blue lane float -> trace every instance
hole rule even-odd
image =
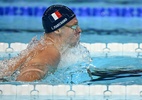
[[[86,16],[103,17],[142,17],[142,8],[140,7],[112,7],[114,8],[110,7],[71,7],[71,8],[77,15],[78,16],[84,17]],[[36,17],[38,16],[42,16],[43,12],[45,11],[46,7],[42,6],[40,7],[36,7],[38,6],[32,7],[28,6],[24,7],[20,6],[22,7],[11,6],[8,6],[4,7],[0,7],[0,16],[32,16]]]

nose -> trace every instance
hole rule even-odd
[[[82,31],[80,27],[78,26],[76,30],[78,33],[81,33]]]

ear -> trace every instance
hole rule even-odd
[[[56,35],[57,33],[59,35],[61,33],[61,29],[58,29],[54,31]]]

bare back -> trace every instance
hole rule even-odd
[[[43,77],[49,73],[50,73],[54,72],[57,67],[58,64],[60,60],[60,54],[58,50],[52,41],[48,40],[46,40],[47,44],[46,45],[41,43],[40,41],[33,49],[29,51],[30,52],[26,54],[19,59],[13,67],[13,65],[9,66],[9,68],[4,72],[9,74],[6,75],[6,76],[11,75],[16,71],[14,70],[18,70],[19,72],[18,76],[16,80],[19,81],[33,81],[42,79]],[[9,71],[10,72],[12,73],[10,75]]]

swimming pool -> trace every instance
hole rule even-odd
[[[141,65],[142,61],[141,52],[135,52],[136,48],[140,47],[141,49],[141,43],[139,47],[137,43],[108,43],[107,46],[110,50],[106,49],[106,43],[80,43],[85,46],[89,49],[92,57],[92,61],[89,67],[92,72],[93,72],[91,78],[87,72],[86,64],[85,62],[85,67],[71,66],[72,67],[68,70],[64,70],[64,67],[63,69],[56,72],[55,74],[48,77],[41,82],[36,82],[26,83],[11,81],[13,82],[1,82],[0,86],[1,94],[1,98],[6,100],[10,98],[17,99],[22,98],[22,100],[29,99],[29,98],[33,100],[56,99],[60,99],[65,100],[67,99],[72,100],[76,100],[80,99],[89,100],[97,99],[118,100],[120,99],[125,100],[130,99],[128,100],[141,99],[142,91],[141,93],[142,88],[141,83],[142,85],[141,77],[142,73],[141,72]],[[17,48],[22,46],[22,42],[20,46],[18,43]],[[120,72],[125,71],[122,73],[118,73],[117,74],[117,69]],[[129,73],[123,73],[126,71],[131,72]],[[94,48],[98,47],[97,48],[99,49],[92,49]],[[113,74],[114,71],[117,75]],[[107,77],[102,76],[105,74]],[[93,73],[97,73],[94,76]],[[134,73],[131,71],[135,71]],[[81,65],[84,66],[84,64]],[[74,68],[76,69],[71,69]],[[58,74],[61,73],[63,74]],[[9,96],[4,96],[7,95]]]
[[[131,5],[130,8],[133,6],[137,13],[137,17],[132,18],[132,14],[133,10],[127,10],[128,14],[120,15],[115,13],[111,13],[111,10],[106,10],[108,6],[109,5],[99,4],[105,8],[97,8],[98,13],[95,16],[96,19],[93,18],[93,23],[88,23],[83,18],[88,18],[89,13],[84,13],[85,14],[78,13],[79,19],[81,23],[80,24],[84,31],[83,31],[81,39],[81,44],[85,46],[89,51],[91,55],[92,60],[91,64],[85,63],[78,64],[82,66],[78,68],[78,65],[74,65],[69,69],[60,70],[53,75],[50,76],[40,82],[25,83],[12,81],[10,82],[0,82],[0,99],[6,100],[13,99],[20,100],[18,99],[25,100],[29,99],[32,100],[55,100],[59,99],[64,100],[79,100],[77,99],[86,100],[95,100],[93,99],[100,100],[104,99],[107,100],[135,100],[142,99],[142,83],[141,78],[142,72],[141,74],[142,52],[142,38],[141,31],[138,30],[141,28],[141,9],[139,12],[139,6],[136,6],[137,9],[135,9],[135,5]],[[8,27],[11,29],[14,27],[18,28],[20,31],[12,32],[8,30],[7,31],[3,30],[0,33],[0,42],[4,42],[0,44],[1,50],[1,56],[0,54],[1,59],[7,59],[11,57],[16,56],[19,51],[23,50],[34,36],[37,35],[37,39],[42,35],[42,31],[40,27],[40,22],[38,19],[41,17],[29,17],[30,13],[21,13],[25,17],[22,16],[12,15],[13,17],[8,16],[15,13],[7,13],[8,15],[1,18],[3,19],[2,24],[8,18],[10,18],[10,23],[13,23],[13,21],[16,17],[17,21],[12,26],[5,24],[1,26],[4,30],[6,25]],[[29,27],[30,31],[24,31],[27,29],[26,22],[22,22],[18,21],[23,18],[27,21],[31,20],[34,27]],[[109,11],[110,14],[105,17],[101,16],[101,11],[106,12],[104,11]],[[84,11],[84,5],[79,5],[79,8],[76,8],[76,12],[80,11]],[[118,11],[125,6],[123,5],[114,5],[117,7]],[[32,28],[33,31],[34,28],[41,31],[40,32],[30,32]],[[18,23],[24,23],[25,26],[21,27],[20,28]],[[90,68],[91,76],[88,73],[87,68]],[[117,24],[118,25],[114,24],[117,18],[119,20]],[[127,29],[132,29],[137,31],[127,31]],[[88,12],[93,8],[89,8],[85,11]],[[113,27],[114,31],[106,30],[107,29],[112,29]],[[127,23],[122,24],[125,19]],[[35,20],[38,20],[38,23],[35,23]],[[91,21],[93,17],[89,17]],[[103,20],[106,23],[102,24]],[[95,27],[92,31],[92,26]],[[125,27],[126,31],[122,29]],[[65,74],[59,74],[59,72],[63,73]],[[85,26],[86,22],[88,27]],[[11,46],[14,49],[10,49]],[[70,69],[73,67],[75,67],[74,69]],[[26,11],[25,9],[21,11]],[[88,28],[90,30],[85,30]],[[109,16],[111,16],[111,21],[110,18]],[[112,73],[116,72],[117,74]]]

